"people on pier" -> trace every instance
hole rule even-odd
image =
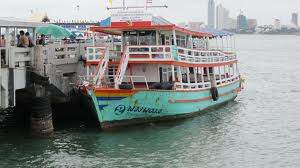
[[[4,48],[6,47],[6,43],[5,36],[3,35],[1,35],[0,42],[0,48],[1,48],[3,49],[0,49],[1,55],[1,64],[6,64],[5,58],[5,54],[6,50]]]
[[[31,37],[29,32],[26,32],[25,36],[28,38],[29,42],[29,46],[27,47],[34,47],[34,43],[32,37]]]
[[[45,46],[46,44],[46,40],[45,42],[46,39],[44,34],[41,34],[40,39],[39,39],[37,44],[40,45]]]
[[[5,47],[6,43],[5,36],[3,35],[1,35],[0,43],[0,47]]]
[[[20,47],[21,47],[21,38],[20,34],[17,34],[16,39],[17,37],[17,45],[15,46]]]
[[[24,30],[20,31],[20,39],[21,43],[19,47],[21,47],[28,48],[29,46],[29,40],[27,36],[25,36],[25,32],[23,31]]]

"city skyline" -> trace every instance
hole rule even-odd
[[[100,20],[108,16],[109,12],[105,9],[109,5],[108,0],[90,0],[88,2],[81,0],[72,0],[56,1],[60,3],[60,6],[53,2],[57,0],[45,0],[41,1],[33,0],[22,1],[18,0],[12,0],[4,2],[5,9],[4,7],[0,12],[0,17],[7,17],[28,18],[30,11],[37,9],[41,11],[47,12],[50,18],[55,19],[83,19]],[[275,3],[271,0],[254,0],[250,1],[242,0],[238,1],[234,0],[215,0],[216,5],[221,3],[225,9],[229,9],[230,13],[230,17],[234,18],[238,16],[240,10],[242,10],[247,17],[257,19],[260,25],[269,24],[273,24],[274,20],[277,19],[281,20],[282,24],[291,24],[291,13],[299,13],[300,9],[300,1],[296,0],[289,0],[288,4],[285,0],[279,0]],[[151,11],[168,19],[173,22],[178,22],[201,21],[207,23],[207,6],[208,0],[187,0],[183,2],[175,2],[171,0],[153,0],[153,4],[166,4],[170,7],[167,9],[156,9]],[[145,1],[132,0],[127,2],[130,5],[141,5],[145,3]],[[121,4],[121,0],[113,0],[113,5],[116,6]],[[80,12],[76,8],[78,4],[80,7]],[[182,9],[183,12],[178,12],[178,9]],[[181,8],[184,3],[185,8]],[[266,13],[266,7],[268,8]]]

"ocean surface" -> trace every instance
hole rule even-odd
[[[191,168],[195,167],[210,168],[300,168],[300,36],[285,36],[241,35],[236,38],[240,62],[240,71],[246,80],[245,89],[236,100],[219,109],[194,118],[173,122],[135,126],[117,131],[105,133],[96,128],[91,128],[84,125],[66,125],[62,127],[58,127],[53,138],[47,139],[34,139],[23,133],[6,134],[0,135],[0,167],[110,167],[142,167]]]

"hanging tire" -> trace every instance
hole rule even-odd
[[[215,102],[216,101],[219,99],[219,95],[217,87],[212,87],[210,91],[211,91],[212,98]]]
[[[133,85],[131,84],[120,84],[119,87],[119,89],[124,90],[132,90],[133,89]]]

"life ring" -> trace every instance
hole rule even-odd
[[[216,101],[219,99],[219,95],[217,87],[212,87],[210,91],[211,91],[212,98],[215,102]]]

